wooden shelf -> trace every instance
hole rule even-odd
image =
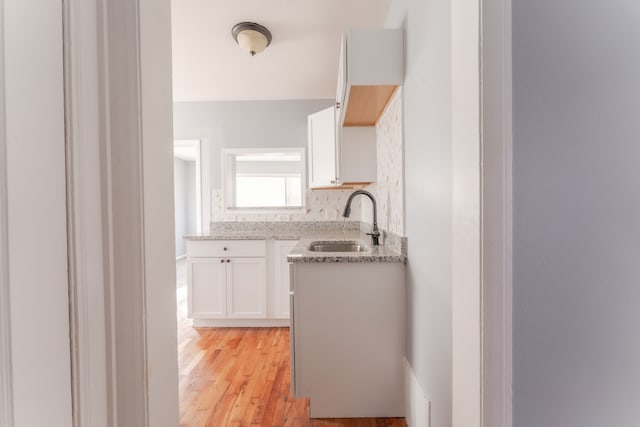
[[[351,86],[349,96],[347,108],[343,126],[374,126],[380,117],[389,101],[397,89],[399,85],[367,85],[365,86]]]
[[[344,183],[336,186],[318,187],[310,189],[313,191],[318,190],[334,190],[357,189],[361,189],[373,183],[371,182],[351,182],[347,183]]]

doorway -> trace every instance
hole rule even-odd
[[[201,160],[201,145],[199,139],[191,139],[187,140],[174,140],[174,155],[173,161],[174,177],[175,239],[176,259],[186,257],[186,248],[184,236],[201,233],[203,229],[202,223]]]

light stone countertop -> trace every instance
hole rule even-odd
[[[406,262],[406,256],[398,252],[387,246],[371,246],[371,237],[363,233],[352,233],[351,236],[338,236],[317,235],[312,238],[302,238],[298,244],[294,247],[287,257],[287,261],[293,263],[315,263],[320,262],[327,263],[350,262]],[[367,248],[367,250],[360,252],[315,252],[308,249],[311,242],[324,242],[355,241]]]
[[[207,233],[185,236],[185,240],[300,240],[287,257],[288,261],[293,263],[304,262],[321,262],[325,263],[348,262],[406,262],[406,254],[403,254],[395,248],[390,246],[382,246],[372,247],[370,236],[358,230],[323,230],[319,229],[311,230],[276,230],[219,230]],[[356,241],[368,249],[361,252],[316,252],[308,250],[309,245],[316,241],[330,242],[341,241]]]

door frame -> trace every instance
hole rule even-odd
[[[512,427],[512,421],[512,184],[512,87],[511,0],[481,0],[480,32],[481,110],[481,300],[482,335],[481,367],[482,377],[481,401],[482,425],[486,427]]]
[[[174,426],[178,424],[178,382],[176,326],[175,271],[172,175],[173,143],[172,132],[170,26],[170,0],[138,0],[123,2],[103,0],[66,0],[64,18],[65,32],[65,80],[68,170],[70,285],[74,415],[74,425],[99,425]],[[157,43],[168,48],[155,50]]]
[[[10,304],[9,283],[8,218],[7,169],[7,140],[5,118],[5,82],[4,71],[5,67],[4,60],[4,31],[0,31],[0,427],[11,427],[13,423],[13,398],[11,352]],[[4,0],[0,4],[0,22],[4,24]]]
[[[158,171],[151,161],[163,153],[154,151],[152,137],[173,140],[170,127],[153,128],[167,119],[167,98],[170,102],[170,76],[158,72],[167,62],[168,51],[154,52],[153,47],[161,44],[170,48],[170,1],[138,0],[116,5],[105,0],[95,0],[97,18],[82,25],[81,34],[97,34],[102,43],[98,63],[101,123],[88,125],[99,129],[102,140],[98,165],[102,168],[101,185],[107,195],[102,200],[107,215],[102,220],[105,281],[105,325],[106,361],[103,366],[93,365],[83,375],[89,375],[103,368],[106,372],[109,405],[107,411],[116,420],[134,420],[137,425],[169,426],[177,424],[177,355],[166,345],[172,339],[160,338],[168,324],[166,316],[176,312],[162,299],[154,298],[151,287],[154,268],[163,269],[164,255],[152,251],[152,245],[166,245],[171,258],[173,246],[164,235],[154,240],[153,236],[158,230],[173,231],[172,201],[158,196],[151,184]],[[482,383],[481,396],[482,426],[511,427],[511,131],[511,43],[510,0],[481,0],[481,240],[481,296],[482,336],[481,363]],[[125,295],[115,290],[116,274],[125,274],[119,278],[133,285],[134,301],[125,301]],[[135,390],[129,412],[121,406],[123,387]],[[115,165],[113,159],[114,149],[134,156],[126,165]],[[133,232],[120,230],[116,225],[119,219],[133,220]],[[135,327],[118,328],[114,321],[124,314]],[[111,98],[124,102],[126,111],[114,111]],[[154,217],[150,209],[166,208],[170,216]],[[123,167],[133,182],[116,178]],[[125,360],[123,345],[131,337],[134,348],[128,348]],[[130,363],[131,375],[124,375],[127,359]],[[132,205],[124,206],[121,198],[126,198]],[[90,353],[79,350],[82,360]],[[169,390],[163,394],[153,395],[156,390]],[[80,84],[72,77],[71,86]],[[172,159],[169,143],[167,158]],[[76,33],[71,40],[82,39]]]
[[[103,198],[102,172],[106,165],[101,159],[101,145],[105,140],[99,127],[102,98],[100,94],[98,32],[87,30],[83,23],[95,20],[98,13],[99,2],[84,0],[66,0],[63,5],[66,146],[69,289],[73,414],[74,426],[113,426],[115,408],[111,407],[114,401],[108,374],[110,370],[107,350],[109,346],[105,300],[105,289],[111,289],[112,283],[104,272],[108,262],[104,259],[108,251],[103,248],[103,208],[106,204]]]

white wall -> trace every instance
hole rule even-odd
[[[226,148],[300,147],[307,147],[307,116],[334,104],[334,100],[285,100],[281,101],[239,101],[217,102],[174,102],[174,139],[201,139],[208,147],[211,188],[221,188],[221,149]]]
[[[185,235],[192,235],[197,233],[196,198],[196,162],[184,160],[174,157],[173,161],[174,179],[174,202],[175,224],[175,255],[178,257],[186,254],[186,244],[184,238]]]
[[[172,185],[171,173],[173,149],[171,67],[171,0],[140,0],[140,53],[142,132],[144,199],[145,281],[147,378],[149,425],[154,427],[173,426],[179,424],[178,393],[178,378],[176,322],[175,266],[173,244],[173,199],[169,190]]]
[[[640,149],[640,43],[640,3],[626,0],[592,1],[513,0],[513,203],[513,353],[514,425],[518,427],[603,426],[636,427],[640,419],[640,311],[637,306],[640,299],[640,194],[638,190]]]
[[[452,268],[452,427],[481,427],[481,337],[480,246],[480,79],[479,56],[479,20],[480,2],[476,0],[452,0],[451,4],[452,34],[451,48],[452,52],[452,162],[453,169]]]
[[[12,356],[12,370],[14,422],[16,427],[48,425],[55,426],[68,426],[72,424],[67,257],[64,102],[62,32],[62,2],[46,0],[12,0],[2,2],[4,6],[4,76],[6,123],[0,143],[6,137],[8,208],[8,237]]]
[[[451,6],[448,0],[395,0],[391,3],[387,27],[404,27],[405,34],[404,133],[406,234],[409,242],[407,272],[407,358],[425,394],[426,400],[431,402],[432,427],[451,426],[452,390],[452,146],[451,53]],[[426,426],[426,420],[416,420],[413,426]]]
[[[174,157],[173,163],[174,181],[174,203],[175,225],[175,253],[176,257],[186,254],[186,245],[183,236],[186,235],[187,222],[186,215],[186,177],[185,175],[186,161]]]
[[[197,221],[196,208],[197,210],[196,195],[197,188],[196,183],[196,161],[185,161],[185,215],[186,219],[185,228],[186,234],[195,234],[197,231]]]
[[[307,208],[305,212],[287,215],[231,215],[223,213],[221,168],[222,164],[221,149],[226,148],[303,147],[308,147],[307,116],[334,104],[334,100],[285,100],[279,101],[180,102],[174,104],[174,134],[176,139],[197,138],[202,140],[203,198],[202,204],[204,222],[211,221],[299,221],[342,220],[341,212],[351,191],[308,191],[306,196]],[[355,201],[352,218],[359,218],[360,199]]]
[[[405,31],[405,75],[403,95],[406,233],[409,243],[407,271],[408,305],[407,358],[411,370],[422,390],[418,393],[414,385],[410,388],[409,403],[412,426],[480,426],[480,233],[480,197],[479,62],[479,5],[478,1],[412,0],[397,0],[392,2],[387,22],[387,27],[402,27]],[[424,414],[426,419],[416,419],[414,414]]]

